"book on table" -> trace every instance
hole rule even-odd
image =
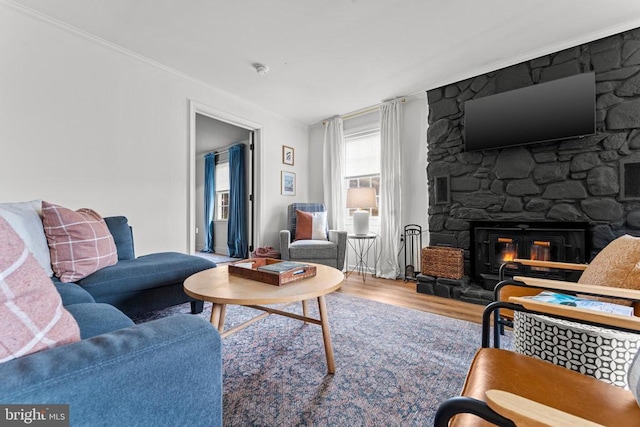
[[[538,301],[569,306],[585,309],[598,311],[626,316],[633,316],[634,312],[633,307],[607,302],[578,297],[570,295],[551,292],[547,291],[544,291],[535,296],[525,297],[533,300]]]
[[[257,270],[275,273],[282,274],[294,271],[299,270],[302,274],[308,266],[308,264],[290,261],[284,261],[275,263],[263,265],[258,267]]]

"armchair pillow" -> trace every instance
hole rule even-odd
[[[81,340],[79,328],[75,320],[63,306],[61,299],[49,277],[26,247],[22,240],[5,219],[0,217],[0,287],[0,327],[0,362],[5,362],[32,353]]]
[[[104,267],[116,264],[118,260],[118,255],[113,237],[102,217],[92,209],[80,209],[75,211],[43,201],[42,203],[43,223],[50,251],[52,266],[54,272],[61,282],[74,282],[87,276]]]
[[[307,212],[299,210],[296,210],[296,231],[295,240],[327,240],[327,218],[326,211],[322,212]]]

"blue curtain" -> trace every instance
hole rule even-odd
[[[214,253],[214,225],[215,195],[215,154],[209,153],[204,156],[205,162],[204,195],[204,228],[203,228],[205,240],[204,247],[201,252]]]
[[[246,200],[245,177],[245,167],[244,144],[238,144],[233,146],[229,150],[229,175],[230,183],[229,206],[228,233],[228,242],[229,256],[240,258],[248,258],[247,232],[246,227]]]

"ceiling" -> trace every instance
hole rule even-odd
[[[265,109],[305,124],[313,124],[325,118],[358,110],[398,96],[410,95],[640,26],[640,0],[481,0],[247,0],[5,0],[28,8],[132,51],[208,85]],[[268,74],[261,76],[256,73],[253,63],[263,63],[270,67]]]

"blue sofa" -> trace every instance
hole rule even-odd
[[[222,425],[222,377],[220,336],[210,323],[198,316],[176,315],[137,325],[127,315],[134,315],[188,301],[192,301],[192,311],[202,311],[202,303],[197,304],[183,292],[182,283],[189,275],[216,265],[203,258],[177,253],[158,253],[135,258],[132,230],[124,216],[105,219],[115,241],[118,254],[118,264],[102,269],[76,283],[63,283],[51,277],[65,307],[79,324],[81,340],[0,363],[0,404],[69,404],[71,426],[122,425],[133,426],[184,425],[203,426]],[[17,230],[34,256],[46,271],[48,251],[41,220],[37,213],[39,201],[0,205],[0,214]]]
[[[0,364],[0,404],[68,404],[71,426],[125,425],[130,426],[157,426],[161,425],[222,426],[222,384],[221,343],[219,335],[209,322],[199,317],[185,314],[172,316],[137,325],[123,313],[109,304],[96,303],[90,294],[75,284],[58,282],[56,286],[66,309],[74,316],[80,328],[81,341],[28,355]]]
[[[117,264],[103,268],[76,282],[91,295],[96,302],[111,304],[132,317],[151,311],[186,302],[191,302],[191,310],[193,314],[202,312],[204,302],[194,300],[183,292],[183,281],[192,274],[217,266],[212,261],[196,256],[173,252],[154,253],[136,258],[132,230],[125,216],[117,216],[104,218],[116,244],[118,259]],[[60,283],[57,278],[53,277],[54,283]]]
[[[196,256],[173,252],[155,253],[135,258],[133,232],[125,216],[115,216],[104,218],[106,224],[115,241],[118,261],[115,265],[105,267],[76,282],[91,295],[96,302],[110,304],[118,308],[132,318],[151,311],[186,302],[191,302],[192,313],[200,313],[203,308],[203,301],[196,301],[183,292],[183,281],[192,274],[217,266],[212,261]],[[35,200],[27,202],[0,203],[0,214],[18,233],[38,262],[49,275],[53,277],[50,252],[42,221],[42,200]],[[56,277],[51,278],[56,283],[60,283]]]

